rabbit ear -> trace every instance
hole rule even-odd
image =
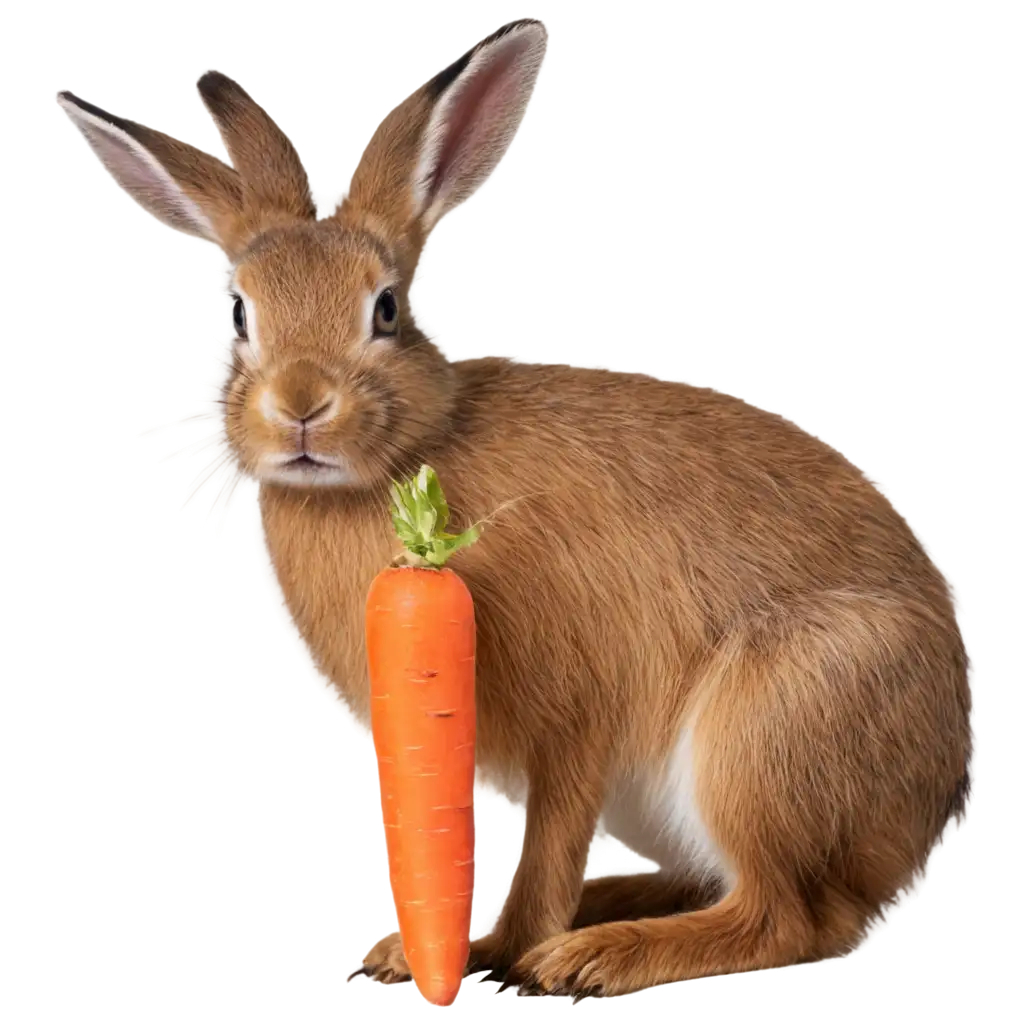
[[[254,213],[284,213],[298,219],[315,219],[316,213],[305,171],[292,144],[272,119],[236,82],[212,70],[199,79],[198,89],[218,128],[232,161],[242,180],[245,205]]]
[[[237,173],[215,158],[161,133],[113,115],[66,92],[58,94],[58,102],[83,134],[104,165],[123,188],[141,205],[160,220],[179,230],[214,241],[232,255],[248,241],[243,219],[242,187]]]
[[[546,47],[546,31],[539,21],[521,20],[507,25],[488,37],[412,95],[383,121],[370,143],[353,178],[346,204],[385,220],[396,232],[424,238],[441,216],[466,199],[487,178],[508,147],[520,123],[535,82]]]

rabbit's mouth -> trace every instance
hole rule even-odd
[[[335,486],[351,482],[354,475],[342,459],[304,451],[298,454],[282,453],[264,455],[260,460],[256,474],[261,480],[294,486],[308,487]]]
[[[329,464],[316,457],[303,453],[290,460],[285,465],[291,467],[303,467],[301,468],[311,467],[324,466]]]

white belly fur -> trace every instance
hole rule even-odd
[[[731,888],[735,876],[708,832],[696,803],[692,751],[692,731],[684,727],[661,772],[613,780],[603,807],[600,828],[640,855],[655,862],[667,874],[697,882],[718,881]],[[500,791],[514,803],[525,804],[528,786],[525,777],[510,777],[479,771],[478,780]]]
[[[711,837],[697,805],[694,784],[692,729],[684,727],[665,765],[660,769],[655,765],[648,771],[614,779],[595,828],[594,844],[603,859],[620,859],[643,865],[668,878],[731,883],[732,873],[725,858]],[[480,786],[517,818],[525,808],[526,790],[523,784],[481,772]]]

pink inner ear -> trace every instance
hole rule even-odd
[[[165,170],[143,151],[141,146],[122,136],[116,128],[106,132],[86,119],[79,119],[79,126],[104,165],[123,188],[145,208],[169,225],[178,229],[209,237],[211,228],[208,221]]]
[[[464,81],[458,81],[452,87],[455,91],[443,110],[442,138],[429,192],[437,199],[452,191],[456,202],[474,189],[491,170],[503,152],[518,123],[520,109],[525,102],[529,68],[521,59],[534,41],[528,33],[522,33],[493,45],[494,54],[485,58],[480,67],[468,69]]]

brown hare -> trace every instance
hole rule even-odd
[[[480,776],[527,803],[525,841],[510,893],[492,934],[473,942],[468,971],[488,969],[526,993],[615,995],[666,982],[831,957],[852,950],[880,911],[913,881],[949,819],[965,808],[971,743],[966,659],[947,586],[899,514],[848,460],[787,421],[714,391],[633,375],[486,358],[450,364],[416,326],[407,296],[423,245],[439,219],[484,182],[517,131],[545,52],[546,33],[539,21],[506,24],[417,90],[386,117],[369,143],[340,207],[318,221],[300,158],[276,124],[238,85],[213,71],[198,82],[234,168],[179,141],[62,93],[58,100],[118,182],[146,209],[172,226],[218,243],[231,259],[235,337],[232,370],[223,392],[226,433],[241,468],[258,479],[268,548],[292,616],[317,664],[364,723],[368,717],[362,607],[369,583],[397,549],[387,515],[386,484],[427,461],[435,466],[463,523],[509,503],[481,542],[457,557],[478,609],[478,765]],[[589,845],[601,819],[609,832],[661,867],[644,875],[583,880]],[[361,971],[384,982],[409,977],[397,935],[372,949]]]

